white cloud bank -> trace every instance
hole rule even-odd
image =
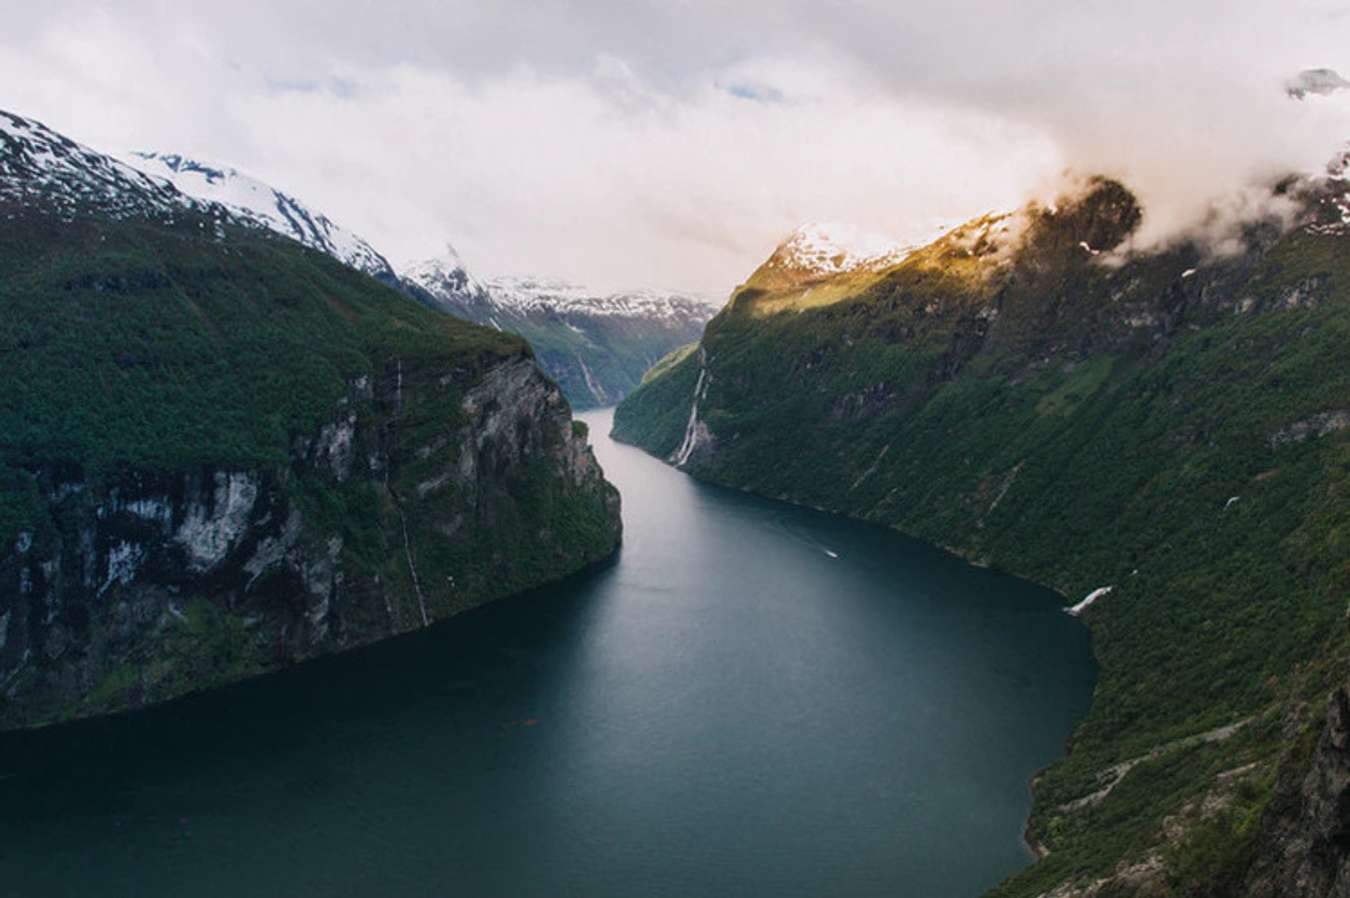
[[[476,2],[78,3],[59,1],[9,12],[0,45],[0,107],[28,114],[98,148],[175,150],[239,168],[312,202],[401,262],[434,253],[448,237],[481,274],[544,274],[607,287],[649,284],[725,293],[802,220],[843,220],[908,241],[985,209],[1012,206],[1068,168],[1119,175],[1145,198],[1147,237],[1157,240],[1199,219],[1209,204],[1285,169],[1315,169],[1350,132],[1350,94],[1290,102],[1280,87],[1296,70],[1323,65],[1349,70],[1350,14],[1329,3],[1207,2],[1066,2],[901,4],[896,2],[574,3]]]

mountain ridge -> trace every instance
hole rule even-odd
[[[332,222],[326,215],[316,212],[298,199],[233,168],[215,166],[177,154],[132,150],[122,157],[128,164],[169,181],[184,194],[223,205],[240,215],[302,244],[326,253],[353,268],[390,283],[396,280],[393,269],[389,262],[365,240]]]
[[[854,226],[828,222],[811,222],[800,225],[782,240],[767,259],[748,279],[747,284],[783,283],[802,284],[860,270],[878,271],[899,263],[916,248],[883,235],[868,233]]]
[[[125,163],[175,186],[182,194],[229,210],[233,216],[295,240],[398,289],[429,309],[493,328],[519,333],[531,342],[545,371],[562,385],[566,395],[578,409],[614,403],[639,382],[644,369],[674,347],[696,338],[712,310],[707,304],[685,294],[652,290],[600,293],[560,281],[535,278],[499,278],[485,283],[470,273],[454,246],[448,242],[440,255],[397,269],[371,244],[292,195],[230,167],[220,166],[172,153],[137,151],[124,155]]]
[[[671,359],[616,410],[614,436],[665,458],[700,479],[889,526],[1059,590],[1092,629],[1102,672],[1092,710],[1073,736],[1070,753],[1038,777],[1028,837],[1044,858],[994,892],[1001,896],[1309,895],[1294,872],[1315,863],[1324,878],[1350,868],[1336,835],[1299,840],[1295,822],[1350,796],[1338,788],[1339,742],[1323,734],[1328,692],[1346,681],[1350,661],[1343,606],[1350,586],[1343,535],[1350,526],[1350,364],[1350,272],[1342,177],[1283,181],[1282,195],[1304,211],[1292,229],[1275,219],[1247,224],[1242,251],[1219,256],[1197,241],[1140,253],[1130,247],[1143,210],[1124,184],[1098,177],[1053,203],[971,221],[878,273],[844,272],[805,288],[742,285],[708,326],[697,350]]]

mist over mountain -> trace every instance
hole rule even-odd
[[[600,898],[666,893],[714,898],[939,898],[1350,898],[1350,77],[1350,8],[1323,0],[870,3],[395,0],[385,4],[47,0],[6,11],[0,74],[16,113],[0,112],[0,731],[0,892],[22,894],[574,894]]]
[[[1131,185],[1149,211],[1138,240],[1160,242],[1204,219],[1215,202],[1287,170],[1312,170],[1350,129],[1335,95],[1310,94],[1301,109],[1288,103],[1285,84],[1298,71],[1321,66],[1344,73],[1345,11],[1319,1],[1170,4],[1152,0],[1113,7],[1052,2],[1028,11],[969,0],[940,5],[857,5],[844,12],[806,2],[746,3],[734,10],[701,0],[675,10],[643,4],[620,22],[601,4],[583,3],[566,9],[408,1],[394,17],[340,3],[345,29],[315,29],[305,9],[244,0],[209,28],[183,25],[209,13],[191,0],[168,18],[148,0],[123,3],[115,14],[59,1],[16,11],[7,24],[0,64],[13,104],[88,135],[101,146],[139,146],[225,161],[301,197],[379,247],[397,266],[436,254],[446,234],[479,273],[551,276],[609,291],[634,283],[723,295],[801,221],[841,221],[912,244],[931,240],[936,227],[1055,194],[1061,172],[1104,173]],[[102,52],[117,61],[98,77],[85,77],[80,62]]]
[[[1028,840],[1042,860],[995,891],[998,896],[1171,896],[1177,882],[1196,895],[1328,896],[1350,867],[1331,808],[1346,798],[1344,725],[1350,652],[1343,607],[1350,582],[1341,534],[1350,513],[1350,364],[1350,187],[1343,153],[1314,175],[1287,175],[1249,206],[1162,243],[1140,237],[1150,211],[1127,185],[1105,177],[1073,178],[1058,195],[967,222],[877,268],[838,248],[802,254],[800,234],[786,240],[735,292],[695,347],[670,356],[616,410],[614,433],[701,480],[893,527],[988,565],[1056,587],[1071,613],[1088,621],[1103,668],[1092,710],[1074,738],[1069,756],[1037,775]]]

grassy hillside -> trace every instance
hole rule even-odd
[[[1125,253],[1140,211],[1123,187],[1099,180],[1075,201],[972,224],[827,305],[749,286],[709,325],[700,349],[636,391],[616,413],[615,434],[665,456],[681,443],[701,363],[710,382],[698,417],[707,430],[686,467],[698,477],[875,521],[1055,587],[1073,602],[1101,586],[1113,589],[1086,613],[1103,670],[1092,711],[1073,737],[1072,753],[1040,778],[1030,832],[1050,855],[999,891],[1005,895],[1036,895],[1061,882],[1110,876],[1122,861],[1157,863],[1137,879],[1112,881],[1117,894],[1226,894],[1256,850],[1281,753],[1317,727],[1316,713],[1289,715],[1345,673],[1345,606],[1350,580],[1350,238],[1334,225],[1289,233],[1253,227],[1247,254],[1216,260],[1189,246],[1142,256]],[[1207,793],[1229,810],[1205,816],[1187,803]],[[1118,247],[1121,261],[1106,266],[1096,254]]]

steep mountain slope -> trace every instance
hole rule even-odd
[[[785,291],[794,288],[801,289],[851,273],[880,271],[899,263],[915,249],[902,245],[882,235],[869,234],[847,225],[836,223],[810,223],[801,226],[783,240],[767,260],[752,275],[747,284],[755,287]]]
[[[143,705],[427,625],[474,605],[566,575],[611,554],[619,540],[618,494],[605,480],[556,385],[543,376],[522,340],[428,311],[394,290],[216,204],[204,203],[14,115],[0,114],[0,661],[0,726],[26,726]]]
[[[167,180],[185,195],[224,205],[238,217],[250,219],[261,225],[329,255],[356,269],[393,285],[397,279],[388,261],[365,240],[332,222],[326,215],[315,211],[297,199],[232,168],[217,167],[175,154],[134,151],[126,155],[126,162],[140,170]]]
[[[669,350],[697,339],[714,309],[695,297],[678,294],[643,291],[603,295],[563,282],[501,277],[483,286],[467,275],[451,247],[448,257],[421,262],[402,273],[409,292],[429,306],[456,313],[476,322],[523,336],[533,347],[544,370],[557,380],[575,409],[613,404],[640,383],[643,373]]]
[[[224,208],[192,199],[168,184],[122,162],[81,145],[35,121],[0,110],[0,197],[10,206],[40,205],[58,216],[94,212],[118,218],[130,216],[167,221],[187,211],[195,211],[203,217],[197,223],[235,218]]]
[[[614,434],[666,457],[701,478],[895,527],[1060,590],[1092,627],[1102,671],[1092,711],[1074,736],[1069,756],[1039,777],[1028,837],[1046,856],[1000,889],[1002,895],[1319,894],[1316,883],[1346,880],[1344,712],[1333,700],[1330,728],[1323,734],[1326,691],[1345,680],[1350,556],[1350,185],[1338,171],[1323,179],[1287,182],[1283,193],[1305,213],[1292,230],[1270,221],[1245,228],[1245,250],[1218,258],[1197,244],[1143,254],[1129,247],[1142,210],[1123,185],[1097,178],[1055,204],[972,221],[889,268],[847,272],[810,286],[753,278],[709,325],[697,351],[672,359],[617,409]]]
[[[468,271],[454,247],[447,243],[442,255],[410,266],[399,276],[400,287],[412,297],[432,309],[500,330],[500,326],[494,324],[494,318],[501,314],[486,287]]]
[[[524,279],[500,279],[488,287],[470,274],[452,245],[438,257],[414,264],[398,275],[375,247],[292,196],[230,168],[215,166],[172,153],[132,152],[125,157],[129,166],[166,180],[187,196],[224,206],[232,215],[283,234],[399,289],[430,309],[526,337],[545,372],[558,381],[574,408],[587,408],[614,403],[635,386],[648,366],[672,348],[697,338],[714,309],[696,298],[651,292],[599,295],[571,285]]]

